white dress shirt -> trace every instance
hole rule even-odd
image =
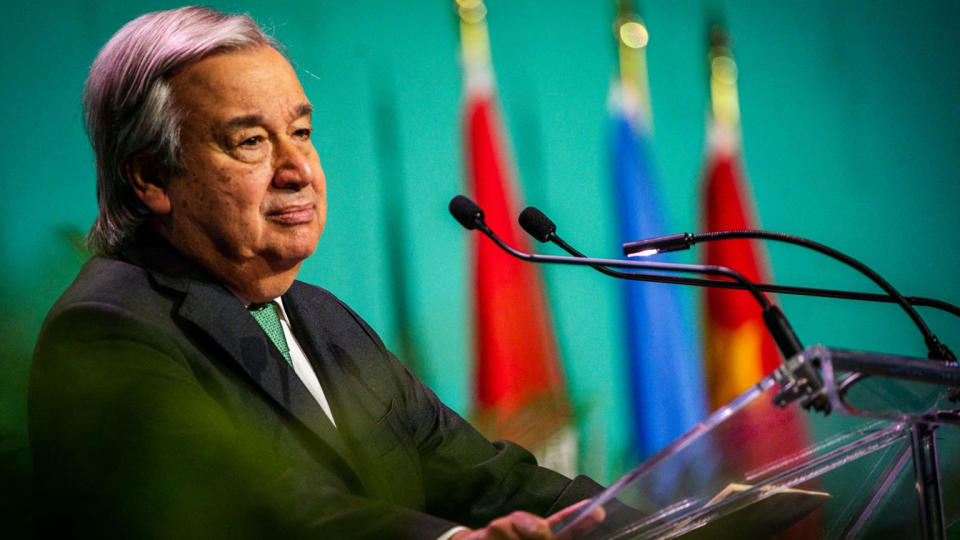
[[[291,362],[295,372],[305,386],[321,407],[333,424],[336,425],[331,409],[316,375],[306,355],[293,334],[291,330],[288,318],[285,312],[281,298],[277,298],[273,301],[278,307],[279,317],[289,351]]]

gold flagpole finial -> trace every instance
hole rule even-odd
[[[726,31],[720,24],[713,24],[709,31],[710,48],[708,54],[709,77],[712,113],[716,122],[728,128],[736,128],[739,124],[739,109],[737,83],[737,66],[734,60]]]
[[[617,0],[617,14],[614,24],[614,33],[617,44],[619,64],[619,78],[626,102],[635,104],[636,112],[648,126],[652,128],[652,121],[649,92],[649,83],[646,56],[646,48],[649,42],[649,33],[643,21],[636,13],[630,0]]]
[[[483,0],[455,0],[455,6],[459,20],[462,53],[465,65],[485,65],[490,63],[490,47],[486,19],[487,10]]]

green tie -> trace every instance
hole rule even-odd
[[[247,308],[253,317],[280,351],[288,364],[292,365],[289,349],[277,311],[277,305],[273,302],[263,304],[252,304]]]

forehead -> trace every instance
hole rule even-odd
[[[265,45],[257,48],[214,54],[190,65],[175,75],[170,82],[176,103],[191,115],[209,116],[214,118],[255,112],[293,115],[308,101],[292,67],[283,55],[271,47]]]

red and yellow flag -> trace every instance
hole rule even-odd
[[[715,410],[731,401],[780,365],[782,358],[763,321],[761,307],[747,291],[708,288],[705,294],[704,356],[710,407]],[[739,113],[736,85],[736,68],[721,29],[715,29],[710,57],[712,113],[708,135],[708,151],[702,197],[703,228],[707,231],[759,229],[752,195],[740,164]],[[784,410],[765,402],[743,413],[737,431],[726,434],[733,439],[720,441],[727,448],[735,448],[739,460],[746,470],[756,470],[777,463],[801,463],[808,459],[806,451],[810,438],[805,411],[794,404]],[[731,267],[753,282],[772,282],[766,251],[758,241],[737,239],[706,243],[703,264]],[[820,514],[814,513],[777,536],[780,540],[822,537]]]
[[[780,355],[772,338],[765,328],[760,306],[748,292],[724,289],[707,289],[705,293],[706,303],[706,323],[704,329],[706,374],[710,407],[714,410],[727,403],[780,365]],[[745,184],[734,139],[736,133],[714,122],[710,132],[711,145],[707,161],[703,194],[703,227],[707,231],[758,229],[752,206],[752,199]],[[766,251],[755,240],[730,240],[706,243],[704,264],[729,267],[739,272],[752,282],[770,282]]]

